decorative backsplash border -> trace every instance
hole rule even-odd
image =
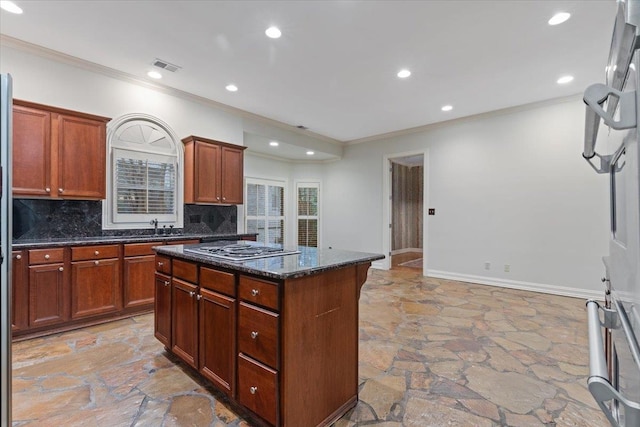
[[[18,243],[22,240],[79,237],[89,237],[154,234],[153,228],[145,229],[115,230],[102,230],[102,201],[27,199],[13,199],[13,241]],[[184,205],[184,229],[173,229],[173,233],[190,234],[233,234],[237,232],[237,206],[230,206]]]

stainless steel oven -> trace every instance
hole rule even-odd
[[[596,172],[609,176],[610,188],[610,227],[609,254],[603,258],[605,266],[604,289],[604,305],[592,300],[587,302],[589,334],[590,372],[588,387],[594,398],[613,426],[640,427],[640,282],[640,156],[638,130],[640,98],[639,86],[640,57],[638,51],[640,47],[640,0],[618,1],[618,12],[614,26],[605,84],[594,84],[585,91],[584,100],[587,104],[584,155]],[[608,133],[598,132],[602,121],[610,128]]]

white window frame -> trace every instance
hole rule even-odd
[[[183,195],[184,184],[183,180],[184,150],[180,141],[168,125],[154,116],[138,113],[125,115],[111,121],[107,127],[107,196],[102,205],[102,229],[136,229],[155,228],[150,222],[157,219],[159,226],[166,225],[172,225],[176,228],[183,228],[184,224],[183,213],[184,208]],[[175,185],[174,213],[161,215],[155,214],[118,214],[117,209],[115,164],[118,157],[123,157],[161,161],[170,163],[174,162],[176,174]],[[122,130],[137,124],[146,125],[165,135],[170,147],[154,147],[149,144],[131,144],[119,140],[119,135]]]
[[[295,186],[295,214],[296,218],[294,222],[296,244],[299,238],[298,219],[317,219],[317,247],[322,249],[321,242],[322,230],[321,226],[322,222],[321,223],[322,200],[321,185],[320,181],[306,180],[302,181],[296,181]],[[298,192],[299,188],[317,188],[318,192],[318,215],[299,215],[299,203]]]
[[[283,220],[283,233],[282,237],[283,241],[281,245],[286,246],[288,239],[287,240],[288,218],[287,214],[288,204],[288,188],[286,180],[270,179],[246,177],[244,185],[244,223],[245,231],[248,232],[247,224],[248,220],[264,219],[269,220]],[[283,215],[276,217],[271,217],[267,215],[263,216],[250,216],[248,213],[248,193],[247,189],[249,184],[269,186],[277,186],[283,188]],[[267,206],[265,206],[265,212],[268,212]],[[265,203],[267,203],[267,198],[265,198]]]

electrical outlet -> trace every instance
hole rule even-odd
[[[491,263],[489,262],[485,262],[484,265],[485,270],[490,270],[491,266]]]
[[[509,264],[505,264],[504,267],[504,272],[510,272],[510,266]]]

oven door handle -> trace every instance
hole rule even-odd
[[[640,425],[640,404],[627,399],[617,390],[611,384],[608,375],[605,352],[602,335],[602,329],[603,325],[600,320],[599,312],[600,306],[596,301],[588,300],[587,305],[589,344],[590,372],[588,380],[588,389],[607,418],[613,427],[627,427]],[[620,425],[607,402],[616,400],[618,404],[624,406],[625,423]]]

